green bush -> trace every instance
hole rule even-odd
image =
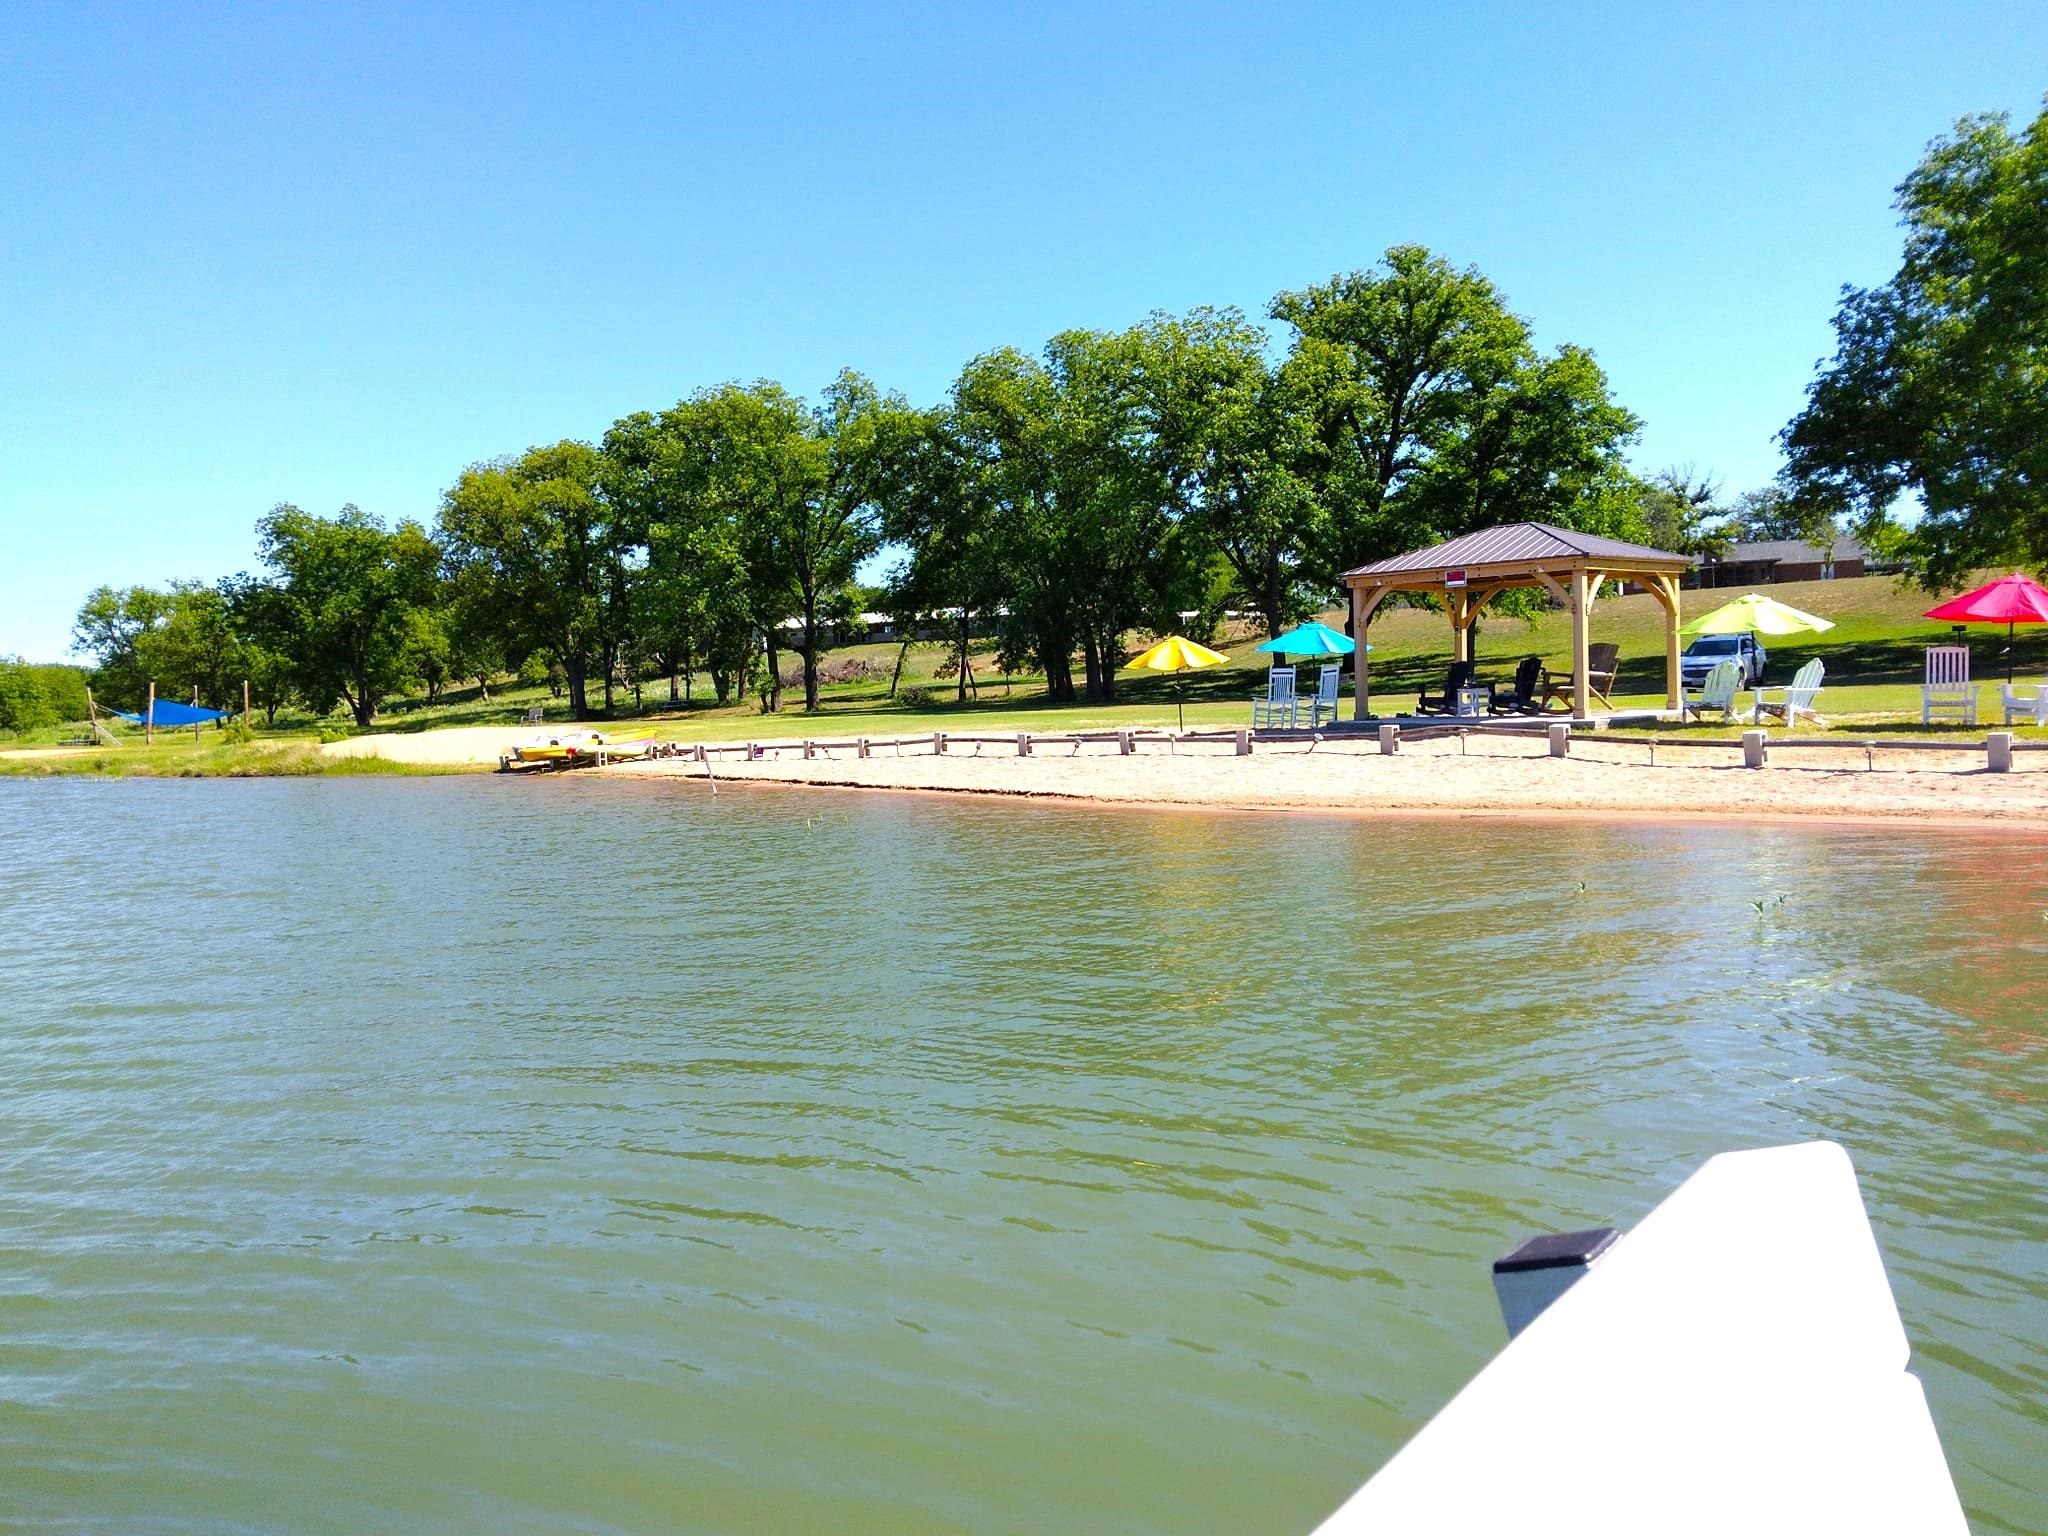
[[[248,745],[256,739],[256,734],[251,726],[236,718],[227,724],[223,733],[226,743],[238,746]]]
[[[321,722],[319,729],[319,739],[321,743],[326,744],[347,740],[355,734],[351,727],[333,722]]]
[[[58,723],[60,718],[49,697],[39,670],[17,659],[0,658],[0,731],[30,731]]]
[[[929,707],[936,702],[933,688],[921,685],[909,685],[899,688],[896,696],[899,703],[910,709],[921,709]]]

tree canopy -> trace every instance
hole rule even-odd
[[[1788,485],[1815,521],[1840,513],[1873,538],[1885,539],[1902,499],[1917,498],[1923,510],[1894,545],[1930,585],[1946,585],[1975,566],[2048,563],[2048,101],[2023,132],[2004,114],[1968,117],[1935,143],[1897,191],[1906,237],[1900,269],[1888,282],[1868,289],[1846,288],[1835,318],[1836,349],[1811,385],[1807,406],[1783,431]]]

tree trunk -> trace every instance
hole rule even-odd
[[[476,675],[479,687],[480,703],[490,703],[490,697],[488,683],[488,674],[480,673]]]
[[[957,681],[956,702],[963,704],[966,702],[971,671],[969,658],[970,646],[969,620],[964,603],[960,611],[959,639],[957,662],[958,677]]]
[[[898,686],[910,643],[911,643],[907,627],[900,644],[888,693],[888,697],[892,700],[896,697]]]
[[[591,719],[587,696],[586,661],[580,650],[572,649],[563,659],[563,666],[566,679],[571,717],[577,720]]]
[[[1265,579],[1260,597],[1260,604],[1269,639],[1280,634],[1283,621],[1284,587],[1278,558],[1269,558],[1266,564]]]
[[[671,705],[681,702],[679,694],[679,686],[680,682],[678,670],[672,665],[668,671],[668,698]]]
[[[779,672],[779,649],[776,640],[774,627],[770,627],[765,634],[765,642],[768,676],[767,692],[764,700],[766,711],[772,713],[779,712],[781,699],[781,684]]]
[[[1100,655],[1095,635],[1092,628],[1085,630],[1082,639],[1085,695],[1088,702],[1101,702],[1103,698]]]
[[[816,712],[819,708],[819,682],[817,652],[817,636],[818,632],[815,595],[807,592],[804,599],[804,623],[802,639],[802,659],[806,712]]]
[[[730,702],[732,682],[732,676],[729,672],[713,667],[712,672],[716,703],[720,707],[724,707]]]

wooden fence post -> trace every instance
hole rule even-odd
[[[1547,726],[1549,756],[1563,758],[1568,755],[1571,730],[1570,724],[1566,722],[1553,722]]]
[[[1399,724],[1389,723],[1381,723],[1378,729],[1379,746],[1382,755],[1394,755],[1398,753],[1400,730]]]

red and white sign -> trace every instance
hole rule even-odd
[[[1464,588],[1467,584],[1465,571],[1461,569],[1447,570],[1444,577],[1444,584],[1447,589]]]

